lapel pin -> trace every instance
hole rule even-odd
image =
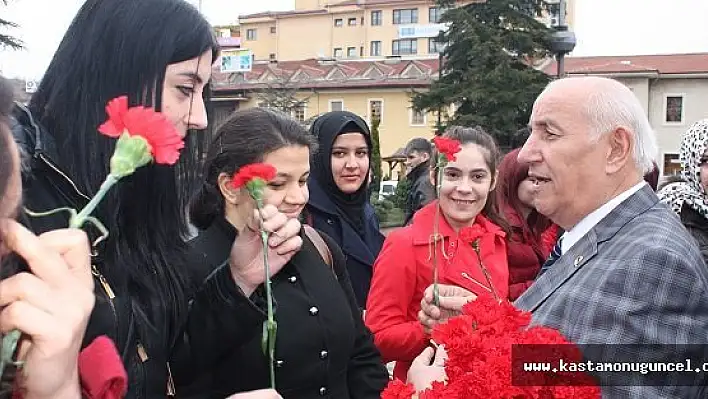
[[[584,259],[583,256],[579,256],[575,258],[574,262],[574,266],[577,267],[578,267],[583,260]]]

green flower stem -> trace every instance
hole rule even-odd
[[[139,136],[134,136],[124,133],[119,139],[110,162],[111,171],[102,184],[96,194],[82,210],[77,214],[74,209],[64,207],[44,212],[34,212],[27,210],[28,215],[36,217],[51,215],[59,212],[68,211],[71,215],[69,222],[69,228],[80,228],[87,222],[92,223],[103,234],[92,244],[95,245],[108,236],[108,230],[95,218],[91,215],[110,189],[123,177],[132,174],[137,168],[146,164],[152,160],[149,145],[145,139]],[[22,333],[18,330],[13,330],[2,337],[2,349],[0,353],[0,378],[2,377],[5,367],[9,364],[16,363],[12,359]],[[269,294],[269,323],[272,323],[272,302]],[[264,249],[266,256],[266,273],[269,273],[267,262],[267,254]],[[267,234],[263,239],[266,246]],[[267,289],[271,288],[268,283]]]
[[[18,330],[13,330],[3,336],[2,341],[2,351],[0,355],[0,377],[2,377],[6,366],[14,363],[13,356],[22,333]]]
[[[114,185],[119,181],[113,174],[109,174],[101,185],[98,192],[96,194],[82,210],[75,216],[71,218],[69,227],[74,228],[80,228],[86,221],[110,189]]]
[[[108,192],[119,180],[113,174],[109,174],[97,193],[89,202],[78,214],[72,208],[61,208],[50,211],[37,213],[29,211],[28,214],[32,216],[43,216],[52,214],[63,211],[67,211],[71,213],[69,227],[74,228],[81,228],[86,221],[92,221],[106,237],[107,232],[103,226],[95,219],[90,216],[95,209]],[[12,358],[22,334],[20,330],[13,330],[2,337],[2,350],[0,353],[0,378],[4,372],[5,367],[10,364],[15,363]]]
[[[439,233],[440,206],[439,202],[441,185],[443,175],[444,159],[442,155],[439,155],[437,165],[436,187],[435,187],[438,200],[436,207],[436,212],[434,220],[433,245],[433,302],[435,306],[439,306],[439,274],[438,267],[437,244]],[[444,245],[443,241],[442,245]]]
[[[264,269],[265,277],[264,281],[266,293],[267,313],[267,319],[264,323],[264,329],[266,348],[268,357],[270,377],[270,387],[276,390],[275,371],[275,345],[277,330],[277,324],[274,319],[273,300],[270,273],[270,268],[268,258],[268,234],[263,227],[261,218],[260,230],[263,249],[264,265]],[[257,208],[260,214],[263,205],[262,200],[255,197]]]

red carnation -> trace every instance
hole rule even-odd
[[[255,179],[261,179],[267,182],[275,178],[277,171],[272,165],[263,163],[254,163],[241,167],[233,177],[232,182],[232,186],[235,188],[240,188]]]
[[[412,385],[406,384],[400,380],[397,379],[390,382],[380,396],[381,399],[409,399],[415,394],[415,390]]]
[[[474,224],[474,225],[462,228],[459,233],[459,238],[464,242],[470,244],[474,243],[475,241],[479,239],[485,234],[485,230],[480,226],[478,224]]]
[[[454,139],[447,138],[438,136],[433,139],[433,143],[438,151],[445,156],[448,161],[455,161],[456,159],[455,154],[461,150],[461,145],[459,141]]]
[[[152,156],[157,163],[173,165],[179,158],[179,152],[184,146],[183,140],[176,128],[164,115],[150,108],[138,106],[129,108],[127,96],[120,96],[108,102],[106,109],[109,118],[97,129],[106,136],[117,138],[126,133],[131,136],[140,136],[147,141]]]
[[[540,326],[529,327],[531,319],[530,313],[518,310],[508,301],[499,302],[489,295],[482,295],[462,308],[462,315],[450,319],[444,324],[437,326],[431,336],[439,344],[444,345],[448,356],[445,366],[447,383],[434,383],[431,388],[419,394],[421,399],[456,398],[474,399],[491,398],[570,398],[579,399],[600,397],[600,390],[592,375],[583,373],[523,373],[515,376],[523,383],[513,385],[512,378],[523,362],[552,362],[562,358],[569,361],[580,361],[583,355],[577,346],[570,344],[558,330]],[[523,357],[512,356],[514,344],[537,345],[532,347],[525,347]]]

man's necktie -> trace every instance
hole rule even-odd
[[[544,273],[562,256],[561,249],[562,238],[560,238],[555,245],[552,250],[547,260],[542,266],[538,276],[539,277]]]

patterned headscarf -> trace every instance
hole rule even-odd
[[[701,161],[708,146],[708,119],[704,119],[693,124],[686,132],[683,137],[679,155],[679,159],[681,163],[681,176],[683,181],[670,184],[661,189],[659,193],[660,200],[670,206],[674,212],[680,215],[681,209],[684,203],[688,205],[708,220],[708,197],[701,183],[700,173],[701,169]]]

